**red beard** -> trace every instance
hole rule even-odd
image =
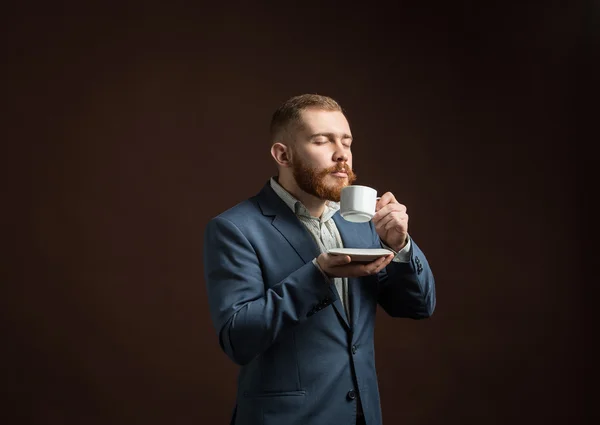
[[[308,166],[303,162],[299,160],[292,163],[292,171],[295,179],[299,187],[304,191],[320,199],[340,202],[341,191],[345,186],[350,185],[355,181],[357,177],[353,170],[349,167],[347,163],[338,163],[337,165],[321,170],[314,169]],[[337,177],[330,174],[335,172],[343,172],[347,173],[347,178]],[[328,175],[335,182],[328,184],[325,181]]]

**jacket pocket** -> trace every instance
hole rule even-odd
[[[305,421],[307,402],[306,390],[298,390],[296,391],[273,391],[257,393],[245,393],[245,400],[260,409],[262,420],[261,425],[305,425],[310,422]]]

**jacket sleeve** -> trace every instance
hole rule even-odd
[[[433,313],[436,305],[435,281],[432,271],[424,254],[412,238],[408,262],[392,262],[378,274],[378,288],[377,301],[390,316],[417,319],[429,318]],[[375,242],[377,246],[381,243],[373,227]]]
[[[307,319],[311,315],[337,300],[337,294],[325,280],[318,268],[310,261],[276,284],[267,288],[264,283],[259,258],[250,242],[234,223],[220,216],[211,220],[207,225],[204,237],[204,274],[207,287],[211,319],[218,334],[221,347],[228,356],[237,364],[244,365],[266,350],[282,333]]]

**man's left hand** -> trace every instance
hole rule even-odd
[[[391,192],[385,192],[378,201],[376,205],[376,213],[372,220],[379,236],[383,243],[384,243],[397,252],[401,250],[406,244],[408,240],[408,215],[406,206],[399,203]]]

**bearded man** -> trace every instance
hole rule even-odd
[[[375,216],[367,223],[351,223],[339,215],[340,190],[356,181],[352,165],[352,135],[349,124],[339,104],[327,96],[305,94],[288,99],[274,112],[271,123],[271,153],[279,173],[270,178],[258,194],[211,219],[204,230],[204,271],[211,317],[221,348],[231,360],[240,366],[236,398],[231,424],[244,425],[274,424],[289,425],[380,425],[382,421],[374,351],[374,323],[378,304],[391,317],[418,319],[430,317],[435,307],[435,281],[426,257],[408,233],[407,208],[390,192],[385,192],[377,202]],[[352,261],[350,256],[330,254],[329,249],[344,248],[385,248],[392,252],[369,262]]]

